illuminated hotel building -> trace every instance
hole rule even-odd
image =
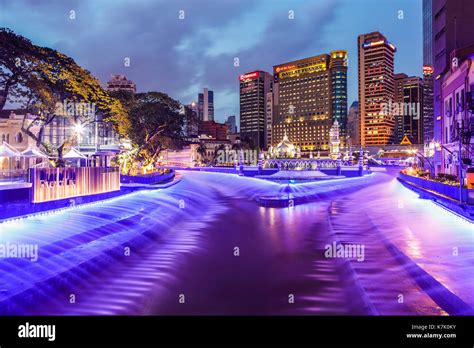
[[[273,114],[272,141],[273,147],[282,140],[286,133],[291,142],[303,151],[329,151],[329,131],[336,118],[344,131],[347,120],[347,51],[337,50],[330,53],[303,59],[274,66]]]
[[[394,55],[396,51],[396,47],[392,44],[379,32],[374,32],[358,36],[358,68],[359,90],[359,106],[360,136],[361,144],[365,146],[375,146],[388,144],[393,140],[394,116],[389,112],[383,112],[390,108],[384,108],[384,106],[393,103],[395,98],[394,71]]]
[[[267,111],[266,98],[268,93],[272,91],[273,80],[272,75],[267,72],[261,71],[254,71],[239,76],[240,86],[240,137],[242,141],[248,141],[256,147],[261,149],[266,147],[265,136],[266,138],[266,121]]]

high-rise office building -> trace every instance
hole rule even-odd
[[[272,75],[267,72],[257,70],[239,76],[240,88],[240,137],[242,141],[248,141],[258,148],[263,148],[266,146],[265,139],[266,117],[266,94],[272,90],[273,81]]]
[[[272,138],[273,116],[273,91],[271,91],[266,94],[266,118],[265,139],[265,147],[268,148],[271,146],[272,142]]]
[[[227,122],[225,122],[228,128],[228,132],[231,134],[236,134],[237,132],[236,116],[235,115],[231,115],[230,117],[229,115],[226,121]]]
[[[345,128],[347,121],[347,51],[337,50],[326,54],[319,55],[274,66],[273,114],[272,145],[276,145],[286,134],[291,142],[303,151],[329,151],[329,130],[337,119],[341,129]]]
[[[111,74],[111,80],[107,82],[106,89],[106,90],[111,91],[115,91],[122,90],[127,91],[132,93],[136,93],[136,85],[133,81],[126,79],[128,78],[124,75],[113,74],[112,76]]]
[[[434,124],[434,100],[433,87],[434,81],[433,70],[433,51],[432,46],[433,42],[432,27],[432,0],[423,0],[422,8],[423,14],[423,135],[424,143],[427,144],[433,140]]]
[[[439,142],[442,138],[443,123],[441,92],[442,86],[443,76],[451,70],[452,61],[455,57],[459,62],[468,57],[452,55],[454,51],[474,44],[474,37],[472,33],[474,32],[474,6],[472,6],[472,0],[432,0],[431,14],[423,12],[423,15],[427,17],[431,16],[432,22],[432,33],[433,37],[432,46],[432,52],[434,73],[434,85],[433,89],[434,97],[434,139]],[[436,173],[443,171],[441,158],[442,152],[436,151],[434,160]]]
[[[433,51],[432,46],[433,42],[432,27],[432,4],[433,0],[423,0],[422,8],[423,14],[423,65],[432,66],[433,64]]]
[[[423,117],[422,113],[423,109],[423,83],[421,78],[414,76],[409,77],[405,74],[401,73],[394,75],[395,87],[395,102],[391,107],[391,112],[394,116],[395,120],[395,124],[393,136],[393,143],[400,144],[407,137],[412,144],[423,144]]]
[[[343,50],[337,50],[330,53],[331,58],[329,65],[329,69],[331,73],[331,85],[332,93],[331,97],[332,101],[332,119],[337,120],[340,126],[343,135],[344,137],[346,132],[345,130],[347,122],[347,71],[348,67],[347,60],[347,52]]]
[[[208,90],[208,88],[204,88],[203,93],[199,93],[198,96],[198,114],[199,120],[204,121],[213,121],[214,119],[214,98],[213,91]]]
[[[348,138],[348,144],[352,146],[360,145],[359,124],[359,106],[358,101],[354,101],[349,108],[347,122],[346,130]]]
[[[372,32],[358,36],[358,68],[359,90],[359,111],[361,144],[365,146],[376,146],[389,144],[393,139],[394,117],[390,112],[383,112],[388,109],[385,106],[394,102],[395,97],[394,74],[394,55],[396,51],[396,47],[391,43],[379,32]]]

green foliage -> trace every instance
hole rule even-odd
[[[423,169],[419,169],[416,173],[419,177],[429,178],[430,174],[430,172]]]
[[[436,180],[437,181],[448,184],[453,185],[459,185],[459,183],[458,179],[456,175],[442,173],[438,173]]]
[[[127,158],[127,163],[138,162],[144,167],[150,167],[154,165],[161,151],[168,149],[181,149],[183,142],[183,134],[182,130],[185,122],[186,112],[182,113],[182,107],[179,102],[173,99],[164,93],[156,92],[139,93],[134,95],[126,92],[114,92],[110,94],[120,100],[122,105],[127,109],[131,126],[127,128],[126,137],[132,142],[133,147],[125,157]]]
[[[79,122],[84,125],[95,120],[80,115],[58,114],[57,105],[65,101],[77,103],[87,103],[96,107],[94,111],[103,121],[112,122],[117,132],[121,135],[126,134],[130,125],[126,110],[118,99],[111,97],[102,87],[97,79],[88,71],[77,65],[73,59],[55,50],[34,45],[31,41],[19,35],[8,29],[0,28],[0,92],[5,98],[0,105],[0,111],[4,107],[6,99],[17,103],[37,117],[30,123],[25,119],[21,130],[35,140],[37,144],[47,151],[51,150],[51,145],[44,141],[42,135],[46,126],[50,124],[59,116],[69,118],[74,123]],[[67,139],[64,143],[59,145],[56,150],[61,158],[63,148],[75,139]]]

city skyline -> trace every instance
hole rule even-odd
[[[297,346],[307,331],[310,342],[364,344],[383,342],[469,344],[473,336],[464,320],[474,318],[474,283],[472,275],[474,237],[474,0],[87,0],[0,0],[0,313],[5,323],[1,342],[17,345],[45,343],[125,343],[135,345],[141,340],[160,341],[179,326],[187,335],[169,335],[173,343],[204,341],[213,344],[216,330],[241,342],[282,343]],[[245,317],[269,320],[276,334],[264,333],[259,322],[247,323]],[[203,316],[209,331],[192,322]],[[336,327],[343,335],[325,334]],[[283,322],[296,322],[296,331]],[[232,319],[245,326],[240,332]],[[153,325],[160,328],[160,333],[147,329]]]
[[[36,44],[53,48],[65,53],[96,75],[104,86],[112,74],[123,74],[136,83],[138,92],[154,90],[165,92],[182,103],[189,104],[204,87],[214,91],[216,121],[223,123],[228,115],[239,115],[239,75],[254,70],[272,71],[273,65],[339,49],[347,50],[349,58],[348,83],[348,104],[357,99],[357,36],[362,33],[378,30],[397,46],[398,51],[395,57],[395,71],[422,77],[422,61],[421,2],[405,1],[389,1],[383,4],[376,1],[366,0],[356,5],[350,1],[321,1],[310,3],[299,1],[278,1],[270,6],[266,0],[255,4],[245,1],[227,1],[224,5],[204,0],[196,8],[183,1],[169,2],[139,2],[131,11],[125,2],[102,2],[98,4],[74,2],[54,2],[23,14],[24,20],[19,23],[15,18],[22,5],[27,6],[28,1],[12,3],[0,1],[0,24],[32,40]],[[208,13],[205,9],[212,5],[214,12]],[[279,37],[291,37],[293,40],[280,40]],[[127,57],[130,67],[123,66]],[[74,19],[69,18],[74,10]],[[177,13],[175,18],[168,13]],[[411,40],[404,40],[409,35]]]

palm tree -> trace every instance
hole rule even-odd
[[[206,156],[207,149],[204,143],[201,142],[199,146],[196,151],[201,157],[201,162],[202,164],[205,160],[205,156]]]
[[[234,150],[238,151],[239,150],[242,148],[240,141],[238,142],[237,142],[233,144],[232,145],[231,149]]]
[[[223,151],[225,152],[226,150],[226,146],[223,144],[221,144],[215,148],[213,159],[213,163],[216,164],[217,164],[217,157],[218,157],[220,152]]]

